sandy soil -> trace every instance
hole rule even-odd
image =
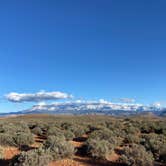
[[[4,159],[7,160],[12,159],[14,156],[19,154],[20,152],[20,150],[18,148],[14,147],[5,147],[4,150]]]

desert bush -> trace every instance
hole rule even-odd
[[[34,143],[34,139],[32,134],[30,133],[25,133],[21,132],[19,133],[10,134],[8,133],[0,133],[0,145],[7,146],[18,146],[25,145],[29,145],[33,143]]]
[[[13,164],[11,165],[18,166],[47,166],[52,159],[51,155],[46,151],[43,149],[39,148],[39,149],[32,150],[25,152],[21,152],[21,154],[20,154],[13,159],[12,162]]]
[[[43,130],[46,130],[50,127],[48,126],[52,126],[47,122],[39,121],[36,126],[37,127],[38,127]]]
[[[157,134],[164,134],[166,130],[166,124],[165,123],[161,121],[157,121],[156,123],[155,121],[155,125],[154,132]]]
[[[152,121],[154,122],[144,121],[143,121],[140,126],[140,129],[142,133],[147,133],[147,134],[156,132],[157,130],[158,132],[158,126],[157,122]]]
[[[43,133],[42,129],[39,127],[38,126],[34,127],[31,131],[32,133],[38,135],[42,135]]]
[[[166,129],[162,129],[162,134],[166,136]]]
[[[17,129],[16,132],[21,132],[30,133],[31,132],[27,123],[23,122],[18,122],[20,123],[13,124],[15,125]]]
[[[130,125],[125,126],[123,130],[124,130],[126,134],[137,134],[141,131],[139,129],[135,127],[130,124]]]
[[[98,139],[97,138],[100,140],[103,139],[107,140],[111,137],[109,136],[113,136],[113,132],[106,128],[102,130],[96,130],[89,135],[89,139],[90,138]]]
[[[67,141],[72,139],[76,137],[82,137],[82,135],[86,133],[89,137],[87,141],[89,141],[89,145],[87,142],[86,144],[88,148],[88,152],[92,157],[92,153],[94,154],[94,158],[105,158],[106,154],[113,150],[114,147],[121,146],[125,143],[129,146],[133,144],[139,144],[143,145],[148,152],[152,152],[156,160],[164,163],[166,160],[166,149],[165,145],[166,135],[166,124],[165,118],[157,118],[154,120],[150,118],[143,117],[119,118],[115,118],[108,116],[56,116],[39,115],[35,116],[24,116],[12,118],[5,119],[0,121],[0,145],[16,146],[20,146],[23,144],[27,144],[27,142],[22,133],[28,134],[32,132],[32,133],[45,135],[47,138],[51,136],[60,137],[58,141],[52,141],[56,142],[54,147],[56,147],[56,153],[53,152],[53,150],[49,153],[54,153],[56,158],[63,158],[64,154],[59,148],[61,145],[61,149],[65,149],[64,144],[68,143]],[[97,152],[102,152],[99,155],[94,152],[95,148],[98,149]],[[95,143],[100,141],[103,146],[100,146],[100,143]],[[107,143],[110,145],[106,147]],[[55,145],[60,144],[59,146]]]
[[[66,141],[64,137],[63,140],[61,137],[51,136],[49,136],[45,142],[44,145],[44,149],[48,150],[54,159],[66,158],[71,157],[72,157],[75,151],[73,145],[69,142]]]
[[[127,134],[124,138],[124,143],[128,143],[129,144],[134,143],[139,144],[141,140],[139,136],[134,134]]]
[[[128,166],[153,166],[153,156],[150,152],[149,154],[142,145],[133,144],[129,147],[124,147],[122,155],[121,155],[119,160],[125,165]]]
[[[110,144],[119,145],[121,142],[120,138],[115,135],[114,134],[113,132],[108,129],[104,128],[106,129],[100,130],[96,130],[89,135],[89,139],[101,140],[105,140],[109,142]]]
[[[15,144],[13,138],[14,137],[10,134],[2,133],[0,133],[0,145],[5,146],[14,146]]]
[[[96,126],[92,124],[89,124],[87,127],[89,132],[92,132],[96,130],[98,130],[100,129]]]
[[[49,128],[47,132],[47,136],[51,136],[50,135],[61,137],[59,136],[64,137],[63,131],[56,127],[51,127],[53,126],[49,127]]]
[[[64,135],[67,141],[72,140],[73,140],[74,136],[75,137],[74,133],[69,130],[65,130],[67,131],[64,131]]]
[[[113,121],[109,122],[111,121],[107,122],[106,123],[106,127],[112,131],[117,130],[121,130],[123,127],[122,121],[121,123],[118,119],[117,121]]]
[[[78,127],[72,130],[70,130],[74,133],[75,137],[81,137],[84,133],[85,135],[85,131],[83,127],[78,126]]]
[[[27,124],[22,122],[17,123],[19,122],[15,123],[4,123],[0,125],[0,133],[12,134],[11,135],[14,133],[22,132],[29,133],[31,132]]]
[[[111,153],[114,150],[115,146],[119,145],[120,144],[120,140],[113,132],[106,128],[101,129],[103,130],[96,130],[92,132],[89,136],[88,140],[86,141],[87,153],[89,153],[92,157],[102,159],[106,159],[107,155]]]
[[[121,137],[126,133],[122,130],[123,128],[123,126],[122,121],[121,123],[118,119],[117,121],[108,121],[104,122],[106,123],[106,129],[108,129],[115,135],[119,137]]]
[[[32,129],[36,127],[37,126],[38,126],[36,121],[33,121],[33,120],[29,122],[28,125],[29,129]]]
[[[0,126],[0,133],[3,133],[4,131],[3,127],[3,123],[1,121]]]
[[[114,146],[111,146],[109,142],[105,140],[98,140],[92,139],[88,139],[88,141],[86,143],[87,150],[87,154],[88,154],[94,158],[99,159],[103,159],[105,160],[110,153],[111,153],[114,148]]]
[[[61,128],[62,126],[62,129],[70,131],[73,133],[74,133],[75,137],[80,137],[84,134],[86,133],[87,129],[87,127],[83,125],[83,126],[78,125],[80,124],[66,123],[62,123]]]
[[[10,129],[9,127],[7,124],[7,128],[9,128],[8,131],[9,133],[10,131],[13,126],[13,130],[16,132],[23,132],[30,133],[30,130],[27,124],[28,123],[22,122],[19,122],[15,123],[11,123],[10,125]],[[7,132],[7,131],[6,130],[6,132]]]
[[[142,146],[143,144],[147,150],[152,152],[154,156],[155,160],[160,160],[162,157],[164,161],[164,155],[166,152],[166,136],[162,135],[152,134],[148,134],[150,135],[145,135],[141,136],[143,137],[141,142]]]
[[[164,121],[160,121],[156,122],[157,124],[156,123],[155,133],[158,134],[162,134],[166,135],[166,122]]]
[[[65,122],[61,124],[61,128],[65,130],[70,130],[68,129],[72,128],[73,124],[71,123]]]
[[[115,128],[110,131],[112,132],[114,136],[116,136],[120,138],[125,138],[127,134],[123,129],[119,128]]]
[[[11,134],[17,131],[17,129],[15,125],[11,123],[5,123],[0,125],[2,126],[0,127],[1,129],[0,128],[1,133],[10,133]]]
[[[21,133],[17,133],[13,135],[13,141],[15,146],[19,146],[19,147],[23,145],[29,145],[34,143],[34,139],[32,134],[31,133],[27,133],[19,132]]]

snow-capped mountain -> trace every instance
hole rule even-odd
[[[137,104],[133,103],[134,104],[124,103],[114,103],[103,100],[95,101],[84,101],[76,100],[78,101],[62,102],[58,102],[50,104],[40,103],[31,107],[31,108],[21,111],[13,113],[7,113],[10,114],[43,114],[41,113],[48,114],[72,114],[76,115],[83,114],[96,114],[115,115],[129,115],[138,114],[144,112],[152,112],[156,114],[160,114],[158,113],[162,112],[163,108],[155,106],[146,106],[141,104]]]
[[[153,106],[146,106],[139,104],[118,103],[113,103],[102,100],[99,101],[82,101],[68,102],[60,103],[46,104],[42,103],[42,104],[35,105],[31,108],[23,111],[21,112],[26,114],[35,113],[42,113],[61,114],[104,114],[116,115],[125,114],[136,114],[140,112],[147,111],[154,112],[163,110],[161,108]]]

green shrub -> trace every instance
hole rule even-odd
[[[32,134],[31,133],[27,133],[19,132],[21,133],[17,133],[13,135],[13,139],[15,146],[19,146],[19,147],[23,145],[30,145],[34,143],[34,138]]]
[[[129,143],[127,144],[134,143],[139,144],[140,143],[140,139],[138,135],[132,134],[127,134],[124,139],[124,143]]]
[[[89,139],[101,140],[105,140],[109,142],[111,144],[115,145],[119,145],[121,142],[120,138],[115,135],[114,134],[113,132],[108,129],[104,129],[102,130],[97,130],[93,132],[89,135]]]
[[[21,132],[30,133],[31,132],[27,123],[23,122],[18,122],[20,123],[13,124],[15,125],[17,129],[16,132]]]
[[[61,124],[61,128],[65,130],[68,130],[72,128],[73,124],[71,123],[65,122]]]
[[[14,146],[15,144],[13,138],[11,134],[1,133],[0,134],[0,145],[5,146]]]
[[[153,121],[154,122],[144,121],[141,123],[141,125],[140,129],[142,133],[148,133],[146,134],[153,133],[158,130],[158,124],[157,123]]]
[[[81,126],[77,124],[69,123],[64,123],[61,125],[62,129],[70,131],[73,133],[74,133],[75,137],[81,137],[84,133],[85,135],[86,129],[86,127],[85,126]]]
[[[119,131],[120,130],[124,127],[123,126],[122,122],[121,122],[118,120],[114,121],[109,122],[111,121],[107,122],[106,123],[106,127],[112,131],[117,130]]]
[[[52,126],[50,125],[46,122],[42,121],[39,121],[35,127],[38,127],[42,130],[46,130],[50,127],[48,126]]]
[[[16,126],[12,123],[3,123],[5,124],[1,124],[1,130],[0,128],[1,133],[8,133],[12,134],[17,131],[17,130]]]
[[[137,134],[140,132],[138,128],[135,127],[130,124],[129,124],[125,126],[124,130],[126,133],[127,134],[134,134],[132,135]]]
[[[162,154],[165,154],[166,148],[166,136],[162,135],[152,134],[148,134],[150,135],[143,135],[142,142],[141,142],[145,147],[147,150],[152,152],[154,156],[155,160],[160,160],[160,158],[164,158],[164,155]]]
[[[61,137],[51,136],[49,136],[45,142],[44,145],[44,149],[48,150],[54,159],[66,158],[71,157],[72,157],[75,151],[73,145],[66,141],[64,137],[63,140]]]
[[[43,133],[42,129],[39,127],[38,126],[34,127],[31,131],[32,133],[38,135],[42,135]]]
[[[42,149],[34,149],[36,150],[32,150],[25,152],[21,152],[21,154],[20,154],[13,159],[13,165],[16,166],[47,166],[52,159],[51,155],[46,151]]]
[[[82,137],[83,135],[84,133],[85,135],[85,131],[83,127],[78,126],[78,127],[72,130],[70,130],[74,133],[75,137]]]
[[[114,146],[111,146],[109,142],[105,140],[98,140],[92,139],[88,139],[88,141],[86,143],[87,150],[87,154],[88,154],[94,158],[99,159],[106,159],[109,154],[111,153],[114,148]]]
[[[72,140],[74,140],[72,139],[76,136],[69,130],[65,130],[67,131],[64,131],[64,135],[67,141]]]
[[[153,158],[152,154],[148,153],[142,145],[133,144],[129,147],[125,147],[123,150],[123,154],[121,155],[119,160],[125,165],[128,166],[153,166]]]
[[[34,139],[32,134],[30,133],[25,133],[21,132],[19,133],[10,134],[6,133],[0,133],[0,145],[7,146],[16,146],[29,145],[34,143]]]
[[[64,137],[63,131],[56,127],[50,127],[47,132],[47,136],[54,135],[52,136]]]
[[[96,126],[92,124],[90,124],[86,127],[88,127],[88,131],[92,132],[96,130],[98,130],[100,129]]]
[[[1,128],[1,132],[5,133],[9,133],[12,134],[18,132],[23,132],[30,133],[30,130],[27,124],[23,122],[18,122],[20,123],[6,123],[2,124]]]

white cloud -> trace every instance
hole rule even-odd
[[[73,96],[66,93],[53,91],[53,92],[38,91],[40,92],[34,93],[20,93],[12,92],[6,95],[5,94],[6,99],[12,102],[38,102],[47,100],[51,100],[64,99],[70,98]]]
[[[152,105],[152,106],[157,107],[161,107],[165,105],[165,102],[161,101],[159,102],[154,102]]]

